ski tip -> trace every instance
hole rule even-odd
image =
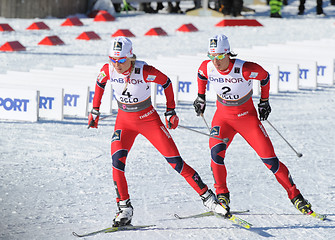
[[[178,214],[174,214],[174,217],[178,219],[182,219],[181,218]]]
[[[331,220],[327,218],[327,215],[319,214],[318,215],[320,216],[316,217],[323,221],[327,220]]]
[[[312,210],[310,214],[307,214],[313,217],[323,221],[328,220],[326,215],[324,214],[320,214],[313,211]]]
[[[234,223],[240,226],[241,227],[248,229],[250,229],[252,226],[252,224],[246,221],[245,220],[235,216],[236,215],[230,215],[230,217],[228,219]]]
[[[75,232],[72,232],[73,235],[77,237],[82,237],[80,235]]]

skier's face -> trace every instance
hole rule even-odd
[[[131,62],[129,58],[121,57],[115,57],[111,58],[110,56],[110,61],[112,64],[114,68],[117,72],[118,73],[123,73],[129,69],[131,65]]]
[[[218,53],[211,53],[213,54],[208,54],[208,57],[212,60],[213,64],[216,68],[218,70],[223,71],[227,69],[229,65],[229,58],[228,54]]]

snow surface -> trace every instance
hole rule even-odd
[[[172,214],[188,215],[205,211],[200,198],[142,135],[137,138],[128,158],[126,172],[134,213],[133,224],[156,224],[155,228],[132,232],[120,232],[93,236],[86,239],[292,239],[335,239],[335,169],[333,163],[335,136],[335,86],[321,86],[316,89],[271,95],[272,112],[269,120],[304,157],[299,158],[270,126],[265,121],[264,125],[272,139],[278,157],[288,166],[295,182],[303,194],[312,204],[315,211],[328,214],[330,221],[320,221],[300,214],[292,205],[285,192],[248,144],[238,134],[227,152],[225,163],[228,169],[228,182],[231,193],[231,209],[236,210],[250,209],[250,213],[240,216],[253,224],[253,230],[245,230],[233,225],[228,221],[214,217],[184,220],[176,220]],[[75,239],[71,231],[80,233],[93,231],[110,226],[116,210],[114,185],[111,177],[110,144],[115,116],[100,121],[98,129],[87,129],[87,118],[67,118],[63,121],[41,121],[37,123],[6,121],[0,121],[0,209],[1,213],[0,230],[0,239]],[[296,16],[298,1],[289,1],[290,5],[283,8],[283,19],[270,19],[268,6],[250,6],[256,9],[255,15],[245,13],[247,17],[258,19],[265,26],[261,28],[238,27],[230,28],[213,27],[220,19],[213,17],[195,17],[162,13],[158,14],[123,14],[113,23],[96,23],[88,18],[82,18],[85,27],[59,27],[65,19],[10,19],[0,18],[0,22],[9,24],[17,31],[10,33],[1,33],[0,43],[17,40],[27,47],[27,52],[0,53],[0,74],[10,70],[27,71],[32,68],[49,69],[53,67],[93,64],[106,61],[110,34],[121,28],[130,29],[137,37],[132,39],[135,53],[142,60],[151,59],[158,55],[174,56],[180,54],[191,55],[206,52],[207,38],[218,33],[225,33],[230,39],[232,49],[294,40],[335,38],[335,6],[330,6],[329,1],[324,1],[324,10],[328,15],[324,18],[316,17],[314,11],[315,1],[308,1],[306,5],[308,14],[301,17]],[[179,128],[170,131],[185,161],[198,171],[204,181],[213,189],[213,180],[210,168],[210,156],[207,137],[184,129]],[[176,109],[182,125],[206,132],[206,126],[201,118],[197,118],[190,103],[182,103]],[[51,47],[36,44],[47,35],[58,35],[67,45]],[[75,39],[81,32],[93,30],[102,37],[102,41],[80,41]],[[31,32],[25,30],[32,22],[43,20],[52,30]],[[163,27],[168,33],[169,37],[145,37],[144,33],[153,27]],[[175,31],[181,24],[192,23],[200,30],[194,33],[179,33]],[[209,123],[215,111],[215,103],[209,103],[204,115]],[[164,107],[160,106],[156,109],[163,117]]]

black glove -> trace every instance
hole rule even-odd
[[[268,100],[264,100],[260,99],[260,104],[259,102],[258,107],[259,117],[261,121],[266,120],[267,120],[268,117],[271,112],[271,108],[269,104],[269,101]]]
[[[197,112],[197,116],[198,116],[204,113],[206,105],[206,101],[205,94],[198,94],[198,96],[195,100],[193,104],[193,105],[195,109],[196,114]]]

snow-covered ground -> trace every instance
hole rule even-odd
[[[154,228],[133,232],[119,232],[94,236],[86,239],[294,239],[335,239],[335,168],[333,164],[335,137],[335,86],[321,86],[313,90],[303,90],[293,93],[281,93],[271,96],[272,111],[269,120],[304,157],[299,158],[266,122],[264,125],[272,139],[278,156],[289,168],[296,184],[303,194],[312,204],[315,211],[328,214],[329,220],[324,222],[302,215],[293,207],[285,192],[254,152],[240,136],[236,136],[227,153],[225,162],[228,169],[228,182],[231,193],[231,209],[236,210],[250,209],[250,213],[240,216],[254,224],[253,230],[244,230],[225,220],[214,217],[184,220],[174,219],[173,214],[187,215],[205,211],[200,198],[151,145],[145,138],[138,137],[128,157],[126,171],[134,213],[133,224],[156,224]],[[56,239],[62,240],[75,239],[71,231],[82,233],[110,226],[116,210],[114,185],[111,176],[110,143],[115,117],[100,121],[98,129],[87,129],[87,118],[67,118],[63,121],[41,121],[37,123],[6,121],[0,121],[0,239]],[[324,1],[326,18],[316,17],[314,11],[315,1],[306,1],[307,15],[296,17],[298,1],[289,1],[290,5],[283,7],[283,19],[270,19],[268,6],[249,6],[256,9],[254,16],[246,12],[247,17],[255,18],[263,24],[263,28],[236,27],[228,28],[213,27],[220,19],[213,17],[195,17],[170,14],[134,14],[118,16],[117,21],[110,23],[96,23],[88,18],[82,18],[85,27],[59,27],[65,19],[0,19],[0,23],[8,23],[17,31],[9,33],[1,33],[0,45],[8,41],[18,40],[28,49],[24,52],[0,53],[0,73],[12,70],[27,71],[32,68],[49,69],[53,67],[93,64],[106,61],[110,35],[118,29],[129,29],[137,36],[133,39],[134,51],[141,60],[151,59],[158,55],[198,54],[206,52],[207,38],[218,33],[225,33],[230,39],[232,49],[272,43],[310,39],[335,38],[335,6],[330,6],[329,1]],[[210,156],[207,137],[184,129],[170,130],[185,162],[196,169],[206,183],[213,189],[213,180],[210,168]],[[207,129],[202,119],[196,117],[191,103],[182,103],[176,109],[180,119],[180,124],[205,132]],[[50,47],[36,45],[43,37],[57,34],[67,45]],[[102,41],[80,41],[74,39],[84,31],[94,31],[102,37]],[[25,30],[32,22],[43,20],[52,30],[33,32]],[[148,37],[143,34],[151,28],[160,26],[170,35],[166,37]],[[194,33],[180,33],[175,31],[181,24],[192,23],[200,30]],[[208,123],[215,112],[215,103],[209,103],[205,115]],[[158,111],[163,117],[164,107],[159,106]]]

